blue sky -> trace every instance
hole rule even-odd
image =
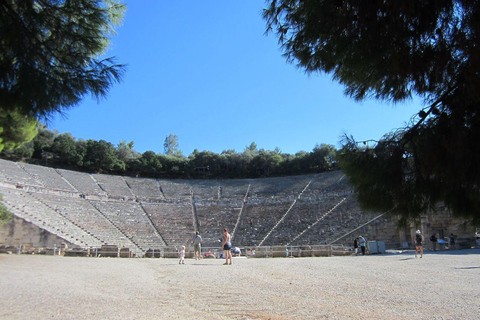
[[[326,143],[338,146],[343,133],[354,136],[357,140],[378,139],[384,134],[402,126],[422,107],[418,100],[395,105],[372,100],[359,103],[345,96],[341,85],[331,80],[331,74],[307,75],[293,64],[286,63],[274,34],[265,35],[265,23],[260,14],[265,5],[264,1],[199,1],[133,0],[128,2],[125,18],[105,56],[116,56],[118,62],[127,64],[127,70],[121,83],[113,86],[106,99],[99,101],[86,97],[82,103],[67,112],[67,118],[54,117],[48,127],[61,133],[69,132],[77,139],[103,139],[116,145],[121,141],[134,141],[134,149],[142,153],[148,150],[163,154],[163,142],[170,133],[178,135],[180,149],[186,157],[195,149],[212,151],[218,153],[231,148],[241,153],[252,141],[265,150],[274,150],[277,146],[283,152],[293,154],[299,151],[311,151],[316,144]]]

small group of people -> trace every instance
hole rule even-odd
[[[231,236],[226,227],[223,231],[223,240],[222,247],[226,261],[224,265],[232,265],[232,249]],[[196,231],[195,235],[191,241],[194,246],[194,252],[195,260],[199,260],[202,258],[201,253],[201,245],[203,241],[202,237],[200,235],[199,231]],[[179,264],[185,264],[185,246],[182,246],[179,252]],[[240,254],[240,248],[235,248],[237,254]]]
[[[422,234],[420,230],[417,230],[415,236],[415,258],[420,250],[421,257],[420,255],[420,258],[424,257],[423,256],[423,245],[424,239]],[[430,240],[432,244],[432,248],[434,252],[437,250],[436,246],[440,241],[444,241],[441,243],[445,243],[447,242],[442,239],[439,240],[436,236],[436,233],[434,233],[430,236]],[[453,250],[456,249],[456,240],[457,236],[452,233],[451,233],[448,238],[449,250]]]
[[[355,255],[356,257],[359,253],[359,247],[363,256],[366,252],[366,241],[364,237],[360,236],[356,238],[355,237],[354,244]]]
[[[196,231],[195,235],[191,241],[194,245],[194,252],[195,260],[200,260],[201,258],[201,244],[203,241],[202,237],[200,235],[199,231]],[[179,264],[185,264],[185,246],[181,246],[181,248],[179,252]]]
[[[433,233],[430,238],[431,244],[432,242],[432,247],[433,251],[436,251],[437,249],[437,243],[444,244],[446,244],[447,242],[443,239],[439,239],[436,237],[436,233]],[[456,240],[457,236],[452,233],[448,236],[448,239],[448,248],[451,250],[456,249]]]

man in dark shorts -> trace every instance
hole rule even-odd
[[[222,248],[223,248],[226,261],[224,264],[225,265],[231,265],[232,263],[232,257],[231,250],[232,246],[231,241],[231,236],[228,231],[228,229],[225,229],[223,230],[224,240],[222,244]]]

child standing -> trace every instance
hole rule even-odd
[[[180,252],[179,250],[179,255],[180,261],[179,259],[179,264],[184,264],[185,252],[185,246],[182,246]]]

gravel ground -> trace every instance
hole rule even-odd
[[[351,257],[252,259],[234,258],[233,265],[223,266],[224,260],[205,259],[200,261],[187,259],[185,265],[179,265],[177,259],[130,259],[5,255],[0,256],[0,319],[176,319],[182,317],[193,319],[446,319],[478,319],[480,312],[480,249],[425,253],[424,259],[416,258],[412,252],[392,254]]]

